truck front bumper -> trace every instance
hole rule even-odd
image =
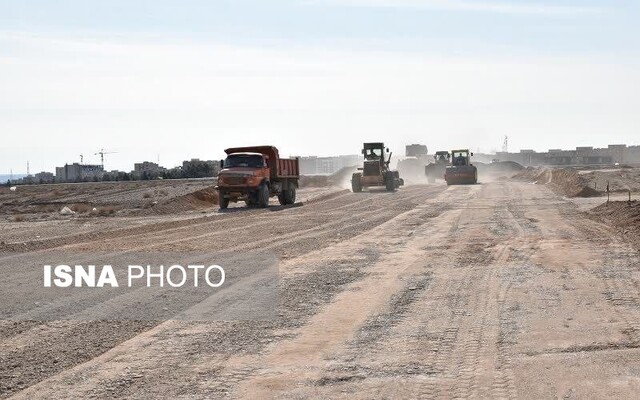
[[[258,188],[253,186],[216,186],[215,188],[219,193],[220,196],[224,196],[225,198],[234,199],[244,199],[256,192]]]

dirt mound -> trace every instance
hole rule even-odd
[[[188,194],[173,198],[164,202],[159,203],[151,201],[145,204],[142,214],[171,214],[188,211],[206,210],[218,204],[218,192],[211,186]]]
[[[604,191],[608,183],[611,192],[625,192],[629,191],[636,192],[640,191],[640,168],[639,168],[621,166],[616,168],[590,169],[581,170],[580,175],[584,177],[589,183],[589,186],[596,187],[599,189]]]
[[[351,166],[349,167],[344,167],[339,170],[333,174],[329,176],[329,182],[330,186],[342,186],[350,184],[351,178],[353,173],[357,172],[357,166]]]
[[[596,207],[590,211],[591,215],[604,222],[617,228],[621,234],[633,242],[636,247],[640,248],[640,201],[633,201],[629,202],[623,201],[613,201]]]
[[[353,166],[349,167],[344,167],[330,175],[300,175],[300,187],[323,187],[338,186],[340,187],[349,184],[352,174],[357,171],[357,166]]]
[[[300,187],[329,187],[329,175],[301,175],[299,181]]]
[[[539,184],[549,185],[553,191],[568,197],[597,197],[603,194],[590,186],[588,180],[579,174],[578,171],[572,168],[562,168],[558,169],[543,167],[527,167],[513,176],[513,179],[519,180],[530,181]]]
[[[525,167],[518,163],[510,161],[486,163],[475,161],[471,162],[478,168],[479,172],[488,173],[516,173],[523,170]]]
[[[520,171],[524,169],[522,165],[516,162],[510,161],[502,161],[489,164],[488,165],[489,170],[493,172],[510,173],[515,173]]]

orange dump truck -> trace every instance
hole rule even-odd
[[[221,209],[227,209],[229,202],[245,201],[248,206],[255,206],[263,208],[268,206],[270,197],[277,196],[281,205],[294,204],[299,180],[299,160],[280,158],[277,148],[272,146],[252,146],[226,149],[227,158],[221,162],[221,170],[218,176],[218,183],[216,187],[219,195],[219,205]]]

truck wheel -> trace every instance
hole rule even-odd
[[[287,203],[287,192],[288,191],[284,190],[278,194],[278,199],[280,204],[282,205],[286,205]]]
[[[285,198],[286,200],[286,204],[291,205],[295,204],[296,196],[296,188],[293,186],[291,186],[287,192],[286,191],[287,195]]]
[[[227,198],[225,198],[224,193],[220,192],[219,192],[218,196],[218,200],[219,208],[223,210],[228,208],[229,203],[229,199]]]
[[[386,190],[390,192],[391,192],[395,191],[396,187],[396,181],[395,177],[393,173],[388,173],[386,174],[385,175],[385,182]]]
[[[263,208],[264,208],[268,207],[269,203],[269,197],[270,195],[268,186],[265,184],[261,184],[258,190],[258,207]]]
[[[352,191],[355,193],[362,192],[362,184],[360,178],[360,174],[356,174],[358,173],[352,175],[352,179],[351,183],[352,187]]]

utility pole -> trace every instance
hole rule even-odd
[[[27,163],[27,176],[30,176],[30,165],[28,160]]]
[[[508,136],[505,135],[502,150],[503,152],[508,153]]]
[[[83,165],[83,154],[80,154],[80,164]]]

